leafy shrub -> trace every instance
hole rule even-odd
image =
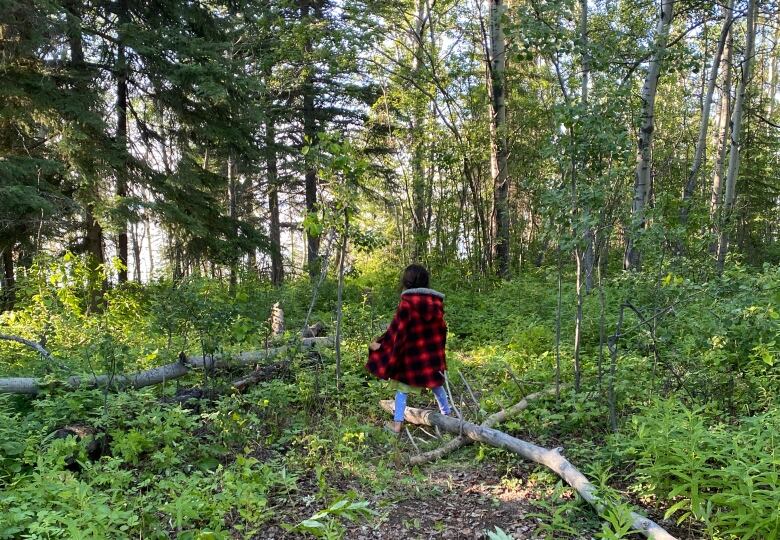
[[[660,401],[644,412],[633,417],[630,439],[626,442],[628,453],[636,462],[636,477],[639,483],[671,503],[666,516],[675,516],[679,523],[691,519],[704,523],[710,537],[753,538],[777,538],[780,533],[780,471],[778,467],[777,436],[780,431],[780,411],[774,410],[758,416],[744,418],[734,425],[720,422],[703,408],[690,409],[675,401]]]

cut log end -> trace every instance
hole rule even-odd
[[[310,338],[323,337],[326,335],[324,323],[320,322],[316,322],[316,323],[307,327],[303,329],[302,334],[302,338]]]

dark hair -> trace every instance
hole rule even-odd
[[[401,282],[402,289],[425,288],[429,287],[429,273],[422,265],[416,264],[412,264],[407,266],[402,275]]]

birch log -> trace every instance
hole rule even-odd
[[[71,389],[85,387],[89,388],[109,386],[115,388],[141,388],[158,384],[184,376],[194,368],[213,368],[231,365],[245,365],[280,356],[286,353],[290,349],[288,345],[265,350],[244,352],[239,354],[210,357],[196,356],[182,356],[179,362],[172,363],[131,374],[127,374],[87,376],[72,376],[59,383]],[[11,377],[9,378],[0,378],[0,393],[9,393],[34,395],[38,393],[44,385],[39,379],[32,377]],[[332,345],[332,338],[306,338],[301,341],[302,347],[313,347],[319,345]]]
[[[47,350],[39,343],[18,336],[12,335],[0,334],[0,340],[5,340],[15,342],[26,346],[33,349],[47,359],[51,359],[51,353]]]
[[[557,393],[554,387],[550,389],[530,394],[514,405],[491,415],[480,425],[491,428],[497,424],[502,422],[508,417],[513,416],[526,409],[532,401],[544,396]],[[455,450],[473,442],[473,440],[463,435],[458,436],[436,449],[413,456],[409,460],[410,465],[420,465],[441,458]]]
[[[601,515],[608,507],[599,496],[595,486],[561,454],[561,448],[547,449],[511,436],[501,431],[442,415],[437,412],[406,407],[405,420],[414,424],[438,427],[451,433],[462,434],[474,441],[481,442],[513,452],[529,460],[546,466],[557,474],[572,487]],[[673,536],[655,522],[632,511],[632,527],[647,537],[656,540],[676,540]],[[383,399],[380,403],[383,409],[392,414],[394,410],[394,401]]]

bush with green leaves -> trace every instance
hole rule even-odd
[[[373,513],[368,506],[368,501],[352,501],[348,499],[339,499],[329,506],[295,525],[285,527],[291,532],[307,533],[319,538],[324,538],[328,540],[337,540],[343,537],[345,531],[339,520],[343,519],[353,521],[371,516]]]
[[[665,516],[673,517],[680,523],[692,520],[701,523],[710,538],[778,538],[780,532],[780,469],[778,435],[780,431],[780,411],[774,409],[764,414],[739,419],[736,423],[723,421],[721,417],[705,407],[689,408],[675,400],[660,401],[641,413],[634,416],[622,442],[625,453],[635,464],[636,489],[655,493],[670,505]]]

